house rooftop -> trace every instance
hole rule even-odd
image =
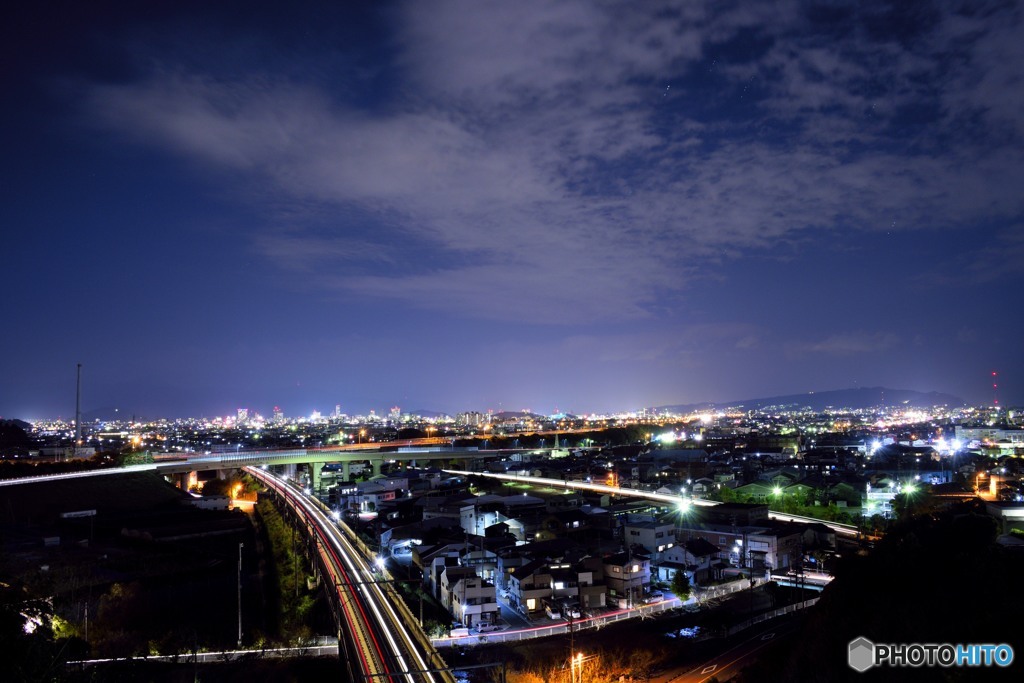
[[[711,556],[721,551],[719,547],[702,538],[688,540],[684,545],[686,550],[695,557],[700,557]]]

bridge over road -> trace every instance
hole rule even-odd
[[[379,475],[385,462],[408,462],[416,465],[426,462],[449,464],[454,460],[467,469],[471,461],[494,458],[526,450],[485,450],[449,447],[431,443],[417,443],[427,439],[381,444],[281,450],[251,450],[199,455],[184,453],[159,454],[156,469],[163,475],[185,479],[192,473],[200,471],[231,469],[246,467],[304,465],[308,466],[313,488],[319,490],[321,473],[325,464],[341,464],[343,481],[349,481],[351,463],[369,463],[375,475]]]
[[[0,480],[0,486],[73,478],[143,471],[156,471],[169,478],[178,480],[179,485],[186,484],[190,476],[199,471],[238,469],[245,467],[304,465],[309,468],[314,488],[319,488],[321,472],[326,464],[341,464],[344,479],[348,481],[351,463],[369,464],[377,476],[385,462],[436,463],[446,467],[455,461],[467,469],[472,461],[499,458],[515,453],[551,451],[548,449],[505,449],[485,450],[445,446],[449,441],[437,438],[332,447],[271,450],[242,450],[223,453],[198,454],[181,452],[160,453],[154,456],[155,463],[111,468],[102,468],[66,473]]]

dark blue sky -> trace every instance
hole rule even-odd
[[[130,3],[26,3],[3,27],[0,181],[5,328],[0,347],[0,416],[33,419],[73,413],[75,363],[83,363],[83,407],[151,417],[226,414],[242,406],[266,413],[378,409],[594,411],[871,386],[950,392],[974,403],[992,402],[990,371],[1000,371],[1000,403],[1024,403],[1020,297],[1024,287],[1024,35],[1020,3],[816,2],[686,2]]]

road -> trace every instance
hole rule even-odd
[[[444,469],[446,473],[467,476],[479,476],[534,485],[568,489],[581,489],[622,496],[629,496],[662,501],[684,506],[718,506],[718,502],[695,498],[684,498],[678,495],[672,495],[637,489],[632,489],[606,484],[565,479],[559,479],[450,469]],[[815,523],[824,525],[841,535],[851,537],[858,537],[860,533],[856,526],[825,521],[818,519],[778,512],[770,511],[769,518],[786,522]]]
[[[358,669],[352,673],[368,681],[383,680],[406,683],[451,683],[453,679],[440,655],[429,644],[419,627],[408,614],[404,620],[394,600],[399,600],[392,587],[371,563],[348,530],[341,527],[320,504],[283,479],[259,468],[245,468],[248,472],[280,495],[305,523],[308,531],[315,539],[324,574],[321,578],[331,586],[329,590],[339,611],[350,652],[350,669],[354,659]]]
[[[651,678],[651,683],[705,683],[713,677],[720,681],[725,681],[733,677],[752,661],[765,648],[775,645],[781,640],[793,634],[796,630],[798,622],[792,619],[779,620],[749,636],[720,654],[688,669],[669,670]]]

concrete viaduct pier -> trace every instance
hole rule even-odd
[[[398,446],[396,450],[380,450],[396,446],[376,445],[373,449],[365,448],[346,450],[339,448],[241,451],[199,455],[184,453],[162,455],[163,461],[156,463],[156,469],[184,490],[195,484],[200,471],[239,469],[244,467],[283,466],[287,475],[294,479],[299,466],[305,466],[309,473],[311,488],[319,492],[322,484],[324,467],[328,464],[341,464],[341,481],[349,481],[353,463],[368,464],[374,476],[381,475],[385,462],[405,462],[414,466],[434,462],[445,468],[456,462],[461,469],[470,469],[474,460],[498,457],[514,451],[483,451],[471,449],[440,448],[436,446]]]

